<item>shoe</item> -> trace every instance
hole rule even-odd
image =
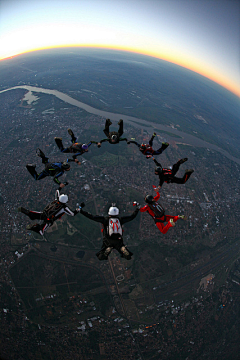
[[[163,150],[167,148],[169,145],[169,143],[165,142],[162,143],[162,148]]]
[[[155,137],[157,134],[154,132],[152,136],[153,137]]]
[[[106,124],[110,125],[108,126],[112,125],[112,123],[110,119],[106,119]]]
[[[172,220],[174,219],[170,219],[170,221],[169,221],[172,227],[174,227],[176,225],[174,221]]]
[[[57,140],[62,141],[62,138],[60,137],[55,137],[54,140],[56,141]]]
[[[124,245],[123,247],[122,245],[121,249],[120,249],[125,256],[129,256],[130,254]]]
[[[23,214],[29,215],[30,211],[22,207],[20,207],[16,210],[18,210],[18,212],[25,213]]]
[[[182,159],[181,159],[177,162],[180,164],[182,164],[188,160],[188,158],[184,158]]]
[[[121,123],[123,123],[123,120],[121,118],[118,123],[119,126]]]
[[[74,135],[73,132],[69,127],[68,132],[71,137],[75,136]]]
[[[195,171],[192,169],[188,169],[184,171],[186,172],[185,173],[191,174]]]
[[[185,215],[178,215],[178,218],[183,220],[187,220],[187,216]]]
[[[42,158],[46,156],[45,155],[39,147],[36,151],[36,155]]]
[[[114,247],[107,247],[104,252],[104,255],[107,256],[109,255],[113,248]]]
[[[34,230],[34,228],[36,228],[38,224],[32,224],[34,225],[30,224],[26,226],[26,229],[29,230]]]

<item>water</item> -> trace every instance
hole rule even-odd
[[[172,137],[169,135],[167,135],[169,140],[172,140],[178,144],[184,144],[205,148],[219,152],[229,159],[239,164],[240,166],[240,159],[235,157],[231,155],[226,151],[213,144],[209,143],[194,136],[183,132],[169,126],[159,124],[141,119],[126,115],[113,113],[101,110],[94,108],[71,97],[70,96],[56,90],[47,89],[31,86],[25,85],[17,86],[0,91],[0,94],[4,92],[20,88],[28,90],[30,92],[43,93],[55,96],[61,100],[72,105],[83,109],[89,113],[100,116],[104,118],[109,118],[112,120],[119,121],[119,119],[123,119],[125,123],[130,123],[132,126],[143,129],[151,133],[153,130],[153,128],[171,133],[176,135],[180,137],[178,141],[176,137]],[[28,92],[25,97],[29,98]]]

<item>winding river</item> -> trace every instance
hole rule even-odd
[[[210,149],[216,151],[220,153],[229,159],[239,164],[240,166],[240,159],[235,157],[231,155],[226,151],[213,144],[209,143],[194,136],[183,132],[169,126],[167,126],[137,118],[131,116],[104,111],[94,108],[71,97],[59,91],[47,89],[31,86],[25,85],[12,87],[1,91],[0,90],[0,94],[4,92],[16,89],[25,89],[31,92],[39,93],[43,93],[56,96],[56,97],[65,102],[78,107],[92,114],[101,116],[105,118],[109,118],[113,120],[119,121],[119,119],[123,119],[125,123],[129,123],[133,126],[138,128],[142,128],[148,131],[148,132],[152,132],[152,128],[168,132],[178,136],[180,138],[172,137],[167,135],[169,140],[175,141],[177,143],[182,143],[199,147]]]

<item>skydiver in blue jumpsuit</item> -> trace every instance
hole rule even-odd
[[[36,164],[27,164],[26,167],[29,172],[33,177],[36,180],[40,180],[48,176],[50,176],[54,177],[53,180],[55,183],[59,185],[59,190],[68,184],[67,182],[61,183],[58,178],[62,175],[63,175],[64,171],[69,171],[70,169],[70,165],[68,162],[72,161],[76,161],[72,159],[67,159],[67,161],[50,163],[48,158],[45,155],[39,148],[37,151],[37,155],[42,158],[42,163],[45,164],[45,168],[41,173],[37,173],[35,169],[36,168]]]
[[[86,144],[84,144],[76,142],[77,140],[72,130],[69,127],[68,132],[71,137],[72,145],[66,148],[64,148],[61,137],[55,137],[55,141],[57,145],[61,152],[66,153],[74,153],[73,158],[76,163],[80,165],[81,163],[77,160],[77,156],[79,156],[87,152],[92,143],[98,144],[94,141],[91,141]]]

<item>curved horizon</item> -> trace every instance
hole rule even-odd
[[[152,52],[147,52],[140,49],[134,49],[126,47],[117,47],[112,45],[106,46],[107,45],[91,44],[87,45],[73,44],[67,44],[63,45],[57,45],[49,46],[38,48],[27,49],[21,52],[12,54],[6,57],[0,59],[0,61],[9,60],[12,58],[29,53],[34,52],[54,49],[71,48],[78,48],[101,49],[109,50],[122,51],[152,57],[169,62],[187,69],[192,71],[202,76],[203,76],[221,86],[235,95],[240,98],[240,87],[233,83],[223,75],[219,74],[213,69],[210,68],[205,71],[196,66],[191,65],[186,59],[182,59],[178,61],[171,56],[167,55],[164,55]]]

